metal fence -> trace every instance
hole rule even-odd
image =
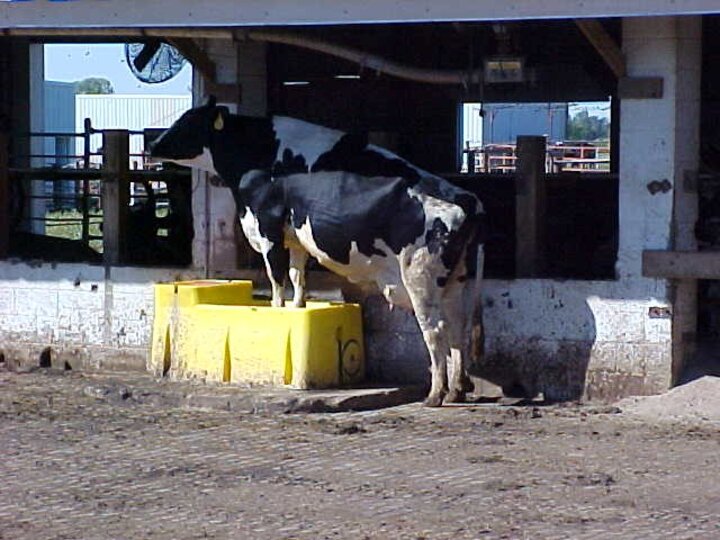
[[[157,222],[156,233],[160,236],[168,236],[167,227],[162,226],[162,212],[171,213],[168,182],[189,184],[189,171],[184,169],[168,169],[146,160],[144,145],[162,130],[157,129],[137,131],[95,129],[89,119],[85,119],[83,132],[34,132],[3,135],[7,143],[0,145],[0,164],[8,164],[0,177],[0,203],[8,208],[6,223],[0,223],[0,234],[7,237],[0,245],[5,247],[5,254],[49,259],[97,262],[102,261],[108,233],[126,235],[131,233],[140,214],[144,219]],[[108,207],[120,203],[121,230],[108,230],[106,219]],[[104,183],[117,180],[118,174],[123,180],[118,200],[108,201]],[[109,149],[105,142],[111,131],[136,142]],[[54,140],[55,153],[47,153],[47,139]],[[114,171],[108,171],[108,162],[119,164]],[[8,150],[10,146],[26,150],[12,153]],[[99,147],[92,139],[98,137],[103,141]],[[190,189],[184,189],[189,200]],[[110,155],[119,151],[122,155]]]
[[[546,145],[546,173],[574,172],[585,173],[608,173],[610,169],[610,147],[603,145],[575,141],[565,144]],[[462,173],[514,173],[517,154],[515,144],[489,144],[482,146],[470,146],[464,150],[463,168]]]

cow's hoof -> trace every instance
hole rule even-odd
[[[466,395],[465,391],[457,390],[452,388],[447,395],[444,400],[445,403],[464,403],[466,399]]]
[[[424,400],[423,405],[427,407],[440,407],[443,402],[443,395],[430,395]]]

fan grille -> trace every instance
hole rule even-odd
[[[125,54],[127,63],[134,76],[139,80],[145,83],[152,84],[165,82],[179,73],[187,61],[185,57],[174,47],[164,42],[162,43],[129,43],[125,45]],[[149,52],[153,54],[148,58],[144,58]]]

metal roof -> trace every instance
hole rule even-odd
[[[442,0],[321,0],[214,0],[210,2],[199,2],[195,0],[80,0],[0,0],[0,29],[85,28],[105,29],[110,28],[126,28],[209,27],[409,22],[474,21],[561,18],[583,18],[707,14],[720,13],[720,0]]]

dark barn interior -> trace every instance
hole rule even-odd
[[[716,251],[720,249],[720,73],[717,68],[720,58],[720,16],[704,16],[703,21],[703,40],[701,101],[700,168],[698,187],[698,222],[695,229],[699,251]],[[701,358],[709,351],[717,351],[720,345],[720,280],[700,280],[698,284],[698,340]],[[720,375],[720,362],[714,361],[714,369]]]
[[[402,64],[436,70],[472,70],[482,68],[484,58],[500,54],[520,55],[525,59],[528,76],[526,82],[514,83],[455,85],[428,84],[394,78],[342,59],[295,47],[273,44],[269,54],[269,104],[271,112],[300,118],[343,130],[368,132],[370,137],[421,167],[437,173],[481,196],[488,215],[488,234],[486,246],[486,276],[500,278],[515,277],[515,204],[513,175],[457,174],[461,148],[459,132],[460,107],[463,102],[558,102],[603,101],[613,96],[616,86],[614,75],[573,21],[548,21],[500,24],[383,25],[303,29],[303,35],[352,48]],[[613,279],[617,244],[617,167],[613,167],[608,175],[548,175],[546,221],[546,253],[543,274],[548,277],[586,279]],[[619,42],[619,23],[606,20],[606,29]],[[617,126],[616,113],[611,125]]]
[[[466,84],[432,84],[398,78],[338,57],[295,46],[272,44],[268,46],[268,113],[296,117],[338,129],[368,133],[370,141],[386,147],[419,166],[440,175],[480,195],[487,211],[486,276],[507,279],[520,275],[516,266],[516,193],[513,174],[461,174],[462,144],[460,132],[462,102],[510,103],[559,103],[612,100],[617,84],[613,73],[573,20],[501,23],[404,24],[304,27],[292,30],[303,37],[345,47],[408,67],[468,74],[481,69],[485,59],[498,55],[524,58],[525,76],[522,82],[493,82],[472,80]],[[617,245],[618,193],[616,148],[611,143],[611,168],[608,173],[594,174],[559,173],[547,175],[547,204],[544,214],[545,244],[544,264],[535,277],[590,279],[613,279]],[[11,134],[11,157],[29,153],[15,126],[25,125],[29,113],[23,77],[13,77],[13,63],[26,61],[21,54],[8,55],[12,47],[27,42],[27,38],[2,37],[8,47],[0,48],[0,62],[7,67],[0,72],[7,80],[0,81],[0,115]],[[171,266],[188,263],[189,243],[184,256],[163,262],[162,258],[126,260],[129,264]],[[619,21],[603,20],[603,27],[618,43],[621,39]],[[254,253],[240,255],[240,266],[262,266]],[[618,129],[617,108],[613,106],[611,128]],[[9,201],[20,209],[25,203],[14,196]],[[84,41],[88,39],[64,37],[63,42]],[[67,250],[61,249],[56,256],[60,261]],[[24,167],[23,163],[11,163],[11,167]]]

